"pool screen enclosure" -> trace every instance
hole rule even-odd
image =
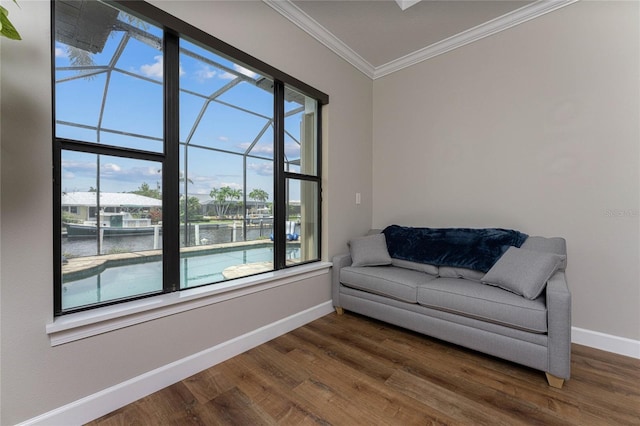
[[[186,288],[180,272],[190,257],[219,248],[245,250],[244,245],[258,242],[269,250],[269,258],[253,264],[239,257],[229,279],[237,278],[240,264],[245,276],[319,260],[321,225],[321,110],[329,96],[145,2],[83,0],[52,2],[52,51],[54,90],[54,230],[55,315]],[[98,281],[101,292],[110,285],[109,300],[86,298],[83,304],[64,303],[71,276],[98,274],[109,268],[144,263],[145,258],[159,267],[157,285],[135,292],[113,273],[108,283]]]

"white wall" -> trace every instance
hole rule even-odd
[[[562,236],[568,241],[568,279],[573,297],[573,326],[636,340],[640,339],[639,207],[640,75],[639,3],[635,2],[597,2],[583,1],[396,73],[374,81],[374,227],[383,227],[392,223],[420,226],[443,227],[455,226],[516,228],[531,235]]]
[[[1,334],[0,365],[1,411],[0,424],[12,424],[44,413],[220,343],[330,300],[329,275],[297,283],[51,348],[44,326],[52,320],[52,231],[51,143],[52,139],[49,1],[20,1],[20,10],[11,6],[11,17],[23,36],[22,42],[2,41],[0,46],[2,127],[0,135],[1,150],[0,289]],[[372,82],[261,2],[154,1],[158,6],[330,95],[330,104],[325,113],[324,168],[324,258],[346,249],[347,230],[353,234],[364,232],[371,224],[371,178]],[[356,207],[352,197],[356,190],[363,192],[363,205]]]

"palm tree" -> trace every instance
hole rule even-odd
[[[240,205],[241,208],[241,203],[240,201],[243,197],[243,191],[240,189],[231,189],[230,193],[229,191],[229,196],[232,201],[230,204],[233,204]],[[243,211],[242,207],[239,211]],[[236,207],[236,213],[238,209]],[[235,202],[233,201],[236,200]]]
[[[210,197],[216,200],[216,210],[217,216],[222,217],[226,215],[230,205],[233,200],[239,200],[242,196],[242,190],[238,189],[235,190],[228,186],[220,188],[213,188],[210,193]]]
[[[183,194],[180,198],[180,218],[181,222],[185,223],[190,221],[197,220],[202,218],[201,213],[201,208],[199,200],[197,197],[185,197]]]
[[[216,210],[216,215],[219,217],[223,216],[222,215],[222,207],[225,199],[225,195],[222,190],[217,188],[213,188],[210,192],[210,197],[216,200],[215,208]]]
[[[270,195],[265,191],[261,189],[254,189],[248,194],[249,198],[255,201],[259,201],[264,204]]]

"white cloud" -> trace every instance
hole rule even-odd
[[[121,162],[114,158],[112,161],[103,161],[100,166],[101,189],[105,192],[127,192],[136,190],[144,181],[153,187],[156,182],[160,182],[162,178],[162,174],[158,166],[138,163],[131,164],[129,160],[124,160]],[[85,161],[78,159],[73,159],[69,158],[62,161],[63,180],[65,188],[73,188],[73,190],[85,190],[91,186],[97,187],[96,165],[95,156],[93,161],[89,160]],[[82,154],[82,157],[86,158],[86,154]]]
[[[225,183],[226,182],[221,182],[221,187],[227,187],[227,186],[233,189],[242,189],[242,185],[239,184],[235,182],[231,182]]]
[[[217,175],[201,175],[190,173],[189,177],[191,181],[187,183],[189,194],[206,194],[208,195],[213,188],[221,188],[227,186],[233,189],[242,189],[241,178],[239,175],[227,175],[223,174]],[[184,187],[181,185],[181,192]],[[234,179],[230,181],[229,179]]]
[[[102,171],[105,172],[119,172],[123,169],[120,166],[114,163],[107,163],[102,166]]]
[[[229,138],[225,136],[220,136],[219,135],[218,140],[225,142],[228,142],[229,140]]]
[[[273,151],[273,146],[272,144],[268,144],[258,143],[251,151],[252,154],[263,154],[272,155],[274,150]],[[250,144],[251,143],[241,143],[237,145],[240,150],[244,152],[245,150],[249,148]]]
[[[96,162],[72,160],[62,160],[62,166],[63,170],[68,171],[72,173],[75,171],[76,173],[80,172],[81,173],[84,171],[88,171],[95,174],[96,166]]]
[[[250,163],[247,165],[247,169],[253,171],[258,175],[261,176],[273,176],[273,164],[272,162],[269,162],[265,163]]]
[[[142,65],[140,68],[140,72],[144,75],[148,77],[156,78],[161,79],[163,76],[163,55],[158,55],[154,57],[155,63]],[[185,72],[180,64],[179,69],[179,75],[181,76],[185,74]]]
[[[67,58],[68,56],[67,52],[64,48],[57,45],[56,44],[55,51],[55,57],[60,58]]]
[[[274,151],[273,146],[271,145],[257,145],[252,149],[252,153],[256,153],[263,154],[272,155]]]
[[[163,59],[162,55],[158,55],[153,58],[157,61],[152,64],[147,64],[140,66],[140,70],[145,76],[159,78],[163,78]]]
[[[296,143],[292,142],[285,144],[285,155],[289,157],[296,157],[300,156],[300,147],[301,146]]]
[[[217,72],[216,70],[211,68],[211,67],[204,65],[202,65],[201,69],[195,71],[195,77],[197,81],[202,83],[203,82],[216,76]]]

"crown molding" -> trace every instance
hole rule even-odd
[[[289,0],[263,0],[263,2],[271,7],[283,16],[352,65],[360,71],[370,78],[374,78],[375,67],[363,58],[334,35]]]
[[[539,0],[501,16],[426,47],[380,66],[375,67],[350,48],[325,28],[289,0],[262,0],[268,5],[356,68],[371,79],[376,79],[474,42],[577,2],[579,0]]]
[[[579,0],[539,0],[494,19],[419,50],[390,62],[375,68],[373,78],[376,79],[437,56],[513,27],[574,3]]]

